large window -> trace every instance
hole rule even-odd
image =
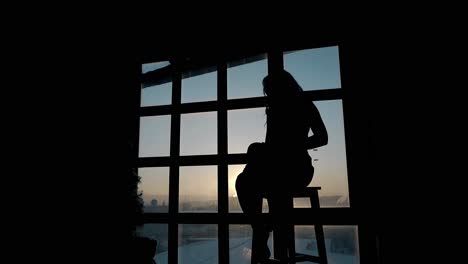
[[[338,46],[296,50],[283,50],[251,56],[191,70],[190,65],[177,65],[185,67],[175,67],[167,62],[144,64],[142,70],[144,77],[142,81],[139,150],[139,175],[143,178],[138,189],[143,192],[145,219],[145,224],[138,233],[161,241],[156,258],[157,263],[250,263],[252,231],[239,205],[235,188],[235,180],[246,164],[246,149],[251,142],[264,142],[266,129],[265,103],[261,81],[272,68],[284,68],[293,75],[319,110],[329,133],[329,144],[323,147],[309,151],[315,170],[314,177],[310,185],[321,187],[319,213],[323,215],[323,222],[329,263],[359,263],[357,225],[349,215],[349,210],[353,205],[349,192],[342,90]],[[313,229],[316,219],[312,215],[296,223],[297,252],[315,254],[316,248]],[[295,207],[311,207],[308,199],[295,199]],[[263,212],[268,212],[268,205],[265,200]]]

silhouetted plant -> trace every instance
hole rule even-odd
[[[142,192],[138,192],[138,185],[141,181],[141,177],[136,173],[136,169],[132,169],[131,172],[131,179],[132,177],[130,189],[131,187],[131,200],[133,201],[134,213],[135,217],[134,220],[135,226],[139,226],[143,224],[143,205]]]
[[[127,171],[128,189],[127,189],[130,199],[128,211],[130,216],[131,236],[131,247],[130,247],[133,263],[139,263],[144,264],[155,263],[153,258],[156,253],[156,250],[158,242],[153,239],[139,236],[136,232],[136,229],[144,224],[143,217],[143,205],[142,192],[138,192],[138,186],[141,181],[141,177],[137,174],[137,169],[130,165]],[[135,153],[131,151],[133,145],[129,143],[129,153]],[[130,156],[128,160],[133,160]]]

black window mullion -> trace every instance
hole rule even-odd
[[[178,223],[173,220],[176,219],[178,213],[179,199],[179,166],[178,161],[180,154],[180,126],[181,116],[180,112],[181,96],[181,73],[177,70],[173,72],[172,103],[173,111],[171,117],[170,158],[171,157],[169,187],[169,215],[170,219],[169,223],[168,252],[168,263],[175,264],[178,262]]]
[[[218,103],[218,111],[217,116],[218,120],[218,162],[218,213],[223,220],[228,213],[228,165],[227,160],[228,142],[227,105],[227,65],[223,63],[218,65],[218,81],[217,85]],[[218,224],[218,247],[219,263],[229,263],[229,240],[228,221],[220,221]]]
[[[349,96],[348,89],[348,80],[350,79],[348,75],[348,71],[344,70],[343,69],[347,63],[346,57],[342,53],[342,47],[339,47],[339,51],[338,53],[339,57],[340,75],[343,93],[342,99],[341,99],[343,110],[343,120],[345,141],[345,145],[347,166],[348,192],[349,204],[350,208],[355,208],[359,209],[359,202],[358,195],[355,200],[354,193],[355,188],[354,175],[354,168],[355,162],[351,159],[355,156],[353,153],[354,150],[352,146],[353,142],[350,138],[350,133],[347,132],[351,131],[351,123],[354,123],[356,127],[356,121],[352,120],[351,121],[352,117],[348,117],[348,113],[352,113],[352,109],[348,105],[348,100]],[[361,139],[358,140],[361,141]]]
[[[230,110],[251,108],[262,107],[266,105],[266,99],[263,95],[259,97],[243,98],[227,100],[225,104],[227,104],[227,109]],[[205,101],[207,102],[182,103],[177,113],[184,114],[217,111],[220,104],[216,101]],[[306,97],[313,99],[315,101],[331,100],[342,99],[342,88],[333,88],[331,89],[314,90],[308,91],[304,91]],[[171,115],[176,113],[176,112],[172,105],[167,106],[151,106],[140,108],[140,116],[148,116]]]

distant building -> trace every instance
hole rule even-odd
[[[152,199],[149,204],[147,202],[144,207],[144,212],[150,213],[155,212],[168,212],[168,207],[163,199],[162,205],[159,205],[159,203],[157,199]]]
[[[155,207],[154,208],[158,207],[158,203],[157,199],[152,199],[151,202],[151,207]]]

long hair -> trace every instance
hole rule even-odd
[[[268,96],[281,96],[296,95],[303,91],[301,87],[295,79],[290,73],[285,70],[282,70],[268,75],[262,80],[264,94]]]

